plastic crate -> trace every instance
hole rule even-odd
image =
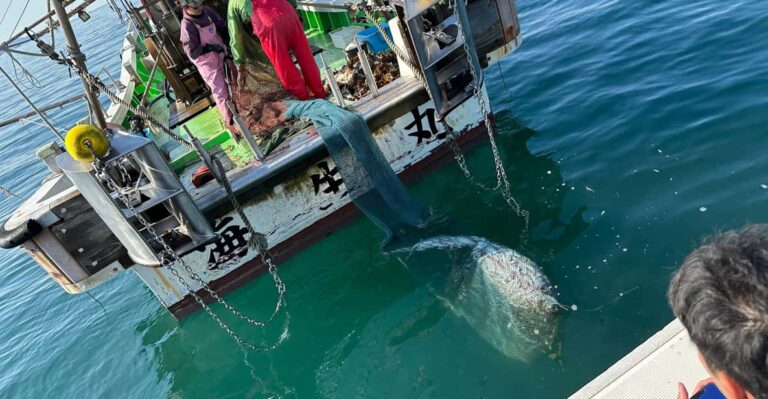
[[[374,26],[368,28],[357,34],[357,39],[362,43],[367,43],[369,50],[374,53],[378,53],[389,49],[389,47],[376,27]],[[390,38],[392,38],[391,31],[387,23],[381,23],[385,31]]]
[[[347,26],[330,32],[329,34],[331,37],[334,47],[341,49],[345,49],[354,39],[356,35],[366,28],[359,26],[352,26]]]
[[[327,33],[350,25],[351,21],[347,12],[323,12],[299,10],[301,16],[304,23],[305,30]]]

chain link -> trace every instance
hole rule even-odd
[[[162,247],[160,258],[162,267],[168,270],[210,317],[240,345],[249,349],[257,351],[267,351],[272,350],[281,344],[287,337],[288,324],[290,319],[286,316],[282,334],[277,342],[269,346],[258,346],[245,339],[238,334],[213,311],[197,293],[197,292],[173,265],[178,263],[190,277],[200,285],[202,289],[234,315],[240,319],[256,327],[264,327],[275,319],[284,304],[285,286],[278,274],[276,267],[269,256],[266,238],[261,234],[256,232],[247,218],[234,195],[223,168],[218,158],[213,158],[220,179],[228,193],[233,205],[244,222],[250,234],[249,245],[258,251],[263,261],[274,280],[278,291],[278,298],[274,311],[266,321],[262,322],[251,318],[237,310],[222,298],[208,285],[206,281],[187,264],[154,229],[141,213],[137,212],[131,200],[106,171],[93,150],[90,143],[85,142],[94,159],[93,166],[98,176],[104,179],[109,189],[113,191],[149,234],[151,239]],[[160,298],[161,303],[167,308],[167,304]],[[125,169],[120,164],[119,169]]]
[[[465,37],[461,19],[457,12],[456,0],[449,0],[448,4],[454,11],[458,27],[463,39],[463,47],[466,55],[473,81],[473,94],[480,108],[489,138],[495,165],[497,181],[495,187],[490,188],[478,182],[471,174],[468,168],[463,154],[458,146],[456,134],[452,134],[449,143],[462,172],[473,185],[485,191],[500,191],[505,202],[514,210],[516,214],[524,219],[526,232],[529,226],[529,212],[521,207],[519,203],[512,195],[511,188],[495,138],[495,130],[494,125],[490,119],[490,112],[485,100],[485,96],[482,89],[485,83],[480,73],[476,70],[474,60],[471,52],[476,50],[470,48],[468,41]],[[453,128],[447,127],[452,132]]]
[[[525,231],[527,231],[529,222],[529,212],[523,208],[511,193],[511,188],[495,139],[494,125],[491,121],[488,109],[482,89],[484,82],[481,80],[472,58],[470,48],[467,40],[463,37],[463,47],[466,54],[473,81],[473,95],[479,105],[488,134],[494,159],[497,178],[496,187],[487,187],[475,179],[467,166],[465,158],[456,140],[458,136],[443,118],[443,123],[450,136],[449,145],[464,176],[477,188],[484,191],[500,191],[505,202],[514,210],[516,214],[525,220]],[[398,58],[410,68],[423,86],[428,88],[425,76],[421,70],[404,51],[397,47],[387,34],[372,12],[391,10],[387,7],[382,8],[363,4],[361,8],[366,16],[377,28],[383,38]],[[448,5],[456,12],[456,0],[449,0]],[[463,36],[461,20],[457,14],[456,17],[459,30]]]
[[[102,82],[99,77],[89,73],[75,64],[74,59],[61,56],[54,51],[46,51],[50,46],[35,35],[28,34],[31,40],[35,41],[36,45],[40,48],[42,53],[59,64],[67,66],[70,70],[75,72],[78,76],[82,78],[89,87],[103,93],[113,102],[125,107],[136,115],[148,121],[155,130],[163,133],[173,140],[193,150],[192,144],[176,133],[159,121],[143,107],[135,107],[129,102],[121,98],[111,91],[107,85]]]
[[[163,251],[160,256],[162,267],[168,270],[174,277],[189,293],[208,315],[240,345],[255,351],[268,351],[280,344],[284,338],[274,345],[268,347],[258,346],[246,340],[238,334],[213,311],[197,293],[197,292],[173,265],[175,263],[180,264],[192,279],[198,282],[204,290],[210,294],[227,309],[240,318],[257,327],[263,327],[267,323],[257,322],[242,314],[220,298],[196,272],[189,267],[186,263],[155,230],[151,224],[147,221],[141,213],[137,212],[131,202],[106,171],[94,154],[93,166],[97,174],[105,180],[109,189],[117,193],[118,197],[126,207],[137,219],[150,235],[153,240],[163,247]],[[90,144],[86,143],[89,149],[93,153]],[[284,292],[284,284],[281,292]],[[270,320],[274,319],[274,313]],[[280,302],[282,304],[282,294]]]
[[[130,200],[123,191],[118,189],[108,174],[106,176],[109,188],[115,191],[131,212],[135,214],[140,223],[145,227],[152,237],[156,241],[163,247],[163,260],[164,266],[168,256],[180,264],[191,277],[200,284],[202,288],[234,315],[252,325],[262,327],[274,320],[284,303],[285,286],[280,277],[268,251],[268,244],[266,238],[263,234],[256,232],[236,198],[222,166],[218,158],[213,157],[218,170],[217,179],[226,189],[231,203],[245,224],[250,234],[249,246],[258,251],[262,260],[275,283],[279,295],[274,311],[266,322],[259,322],[241,313],[225,301],[196,273],[178,256],[162,238],[158,236],[152,226],[139,214],[135,212]],[[55,61],[67,66],[74,71],[91,87],[104,93],[114,102],[124,106],[135,114],[149,121],[151,125],[177,142],[190,148],[195,149],[192,144],[163,124],[141,107],[135,107],[112,92],[107,87],[98,77],[91,74],[78,67],[71,59],[59,57],[54,54],[49,56]],[[185,285],[198,303],[210,314],[210,310],[183,278],[178,281]],[[180,277],[175,269],[169,267],[176,278]],[[217,317],[213,317],[221,324],[221,320]],[[238,342],[243,340],[234,336]],[[227,326],[226,331],[232,332]],[[37,38],[37,42],[44,43]],[[94,166],[100,164],[95,161]]]

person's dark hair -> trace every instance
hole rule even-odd
[[[757,398],[762,399],[768,398],[768,225],[752,225],[737,231],[729,231],[716,236],[690,254],[671,280],[668,295],[673,312],[687,329],[693,341],[712,370],[724,372]]]

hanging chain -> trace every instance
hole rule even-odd
[[[463,154],[456,141],[458,135],[450,133],[449,145],[456,158],[462,172],[473,185],[487,191],[500,191],[504,200],[515,212],[519,216],[523,217],[525,222],[525,231],[527,231],[529,223],[529,212],[521,207],[519,203],[512,195],[511,188],[495,138],[495,129],[490,117],[489,108],[486,103],[483,91],[484,81],[481,74],[476,70],[474,61],[471,52],[476,50],[470,48],[467,38],[465,37],[461,19],[457,12],[456,0],[449,0],[448,4],[454,11],[458,27],[463,39],[463,47],[466,55],[473,81],[473,95],[478,103],[489,138],[495,165],[497,181],[496,186],[492,188],[486,187],[473,178],[468,168]],[[453,129],[444,122],[445,126],[453,133]]]
[[[274,281],[278,292],[278,299],[271,315],[265,322],[255,320],[243,314],[221,298],[170,246],[154,229],[152,225],[139,213],[135,209],[130,199],[117,185],[112,178],[104,169],[89,143],[85,142],[87,147],[93,156],[93,166],[95,171],[104,178],[109,189],[115,192],[118,197],[149,233],[152,239],[163,248],[160,255],[162,267],[166,268],[204,310],[213,319],[240,345],[256,351],[267,351],[276,348],[287,338],[287,330],[290,316],[286,314],[284,325],[284,332],[276,343],[267,347],[254,345],[236,333],[211,309],[173,265],[178,264],[213,298],[238,318],[256,327],[263,327],[272,322],[283,307],[286,288],[268,251],[268,244],[265,236],[254,229],[239,203],[226,176],[226,172],[218,159],[213,156],[217,179],[225,188],[230,201],[245,225],[250,235],[248,245],[253,249],[257,250]],[[115,94],[97,77],[77,66],[72,59],[61,56],[53,51],[49,52],[42,52],[57,63],[67,66],[83,79],[88,86],[107,95],[112,102],[124,106],[138,116],[148,121],[154,128],[180,144],[193,149],[193,145],[185,139],[160,122],[143,107],[135,107]],[[29,35],[42,50],[49,46],[35,36]],[[167,308],[162,298],[161,302]]]
[[[89,73],[77,66],[71,58],[64,57],[58,54],[54,51],[45,51],[51,47],[35,35],[28,33],[30,39],[36,42],[42,53],[46,55],[54,61],[62,65],[66,66],[84,80],[87,85],[98,92],[104,93],[112,102],[125,107],[136,115],[148,121],[155,130],[161,132],[166,135],[171,139],[188,148],[194,149],[191,143],[162,123],[158,120],[143,107],[135,107],[129,102],[124,100],[110,90],[108,86],[101,81],[99,77]]]
[[[511,193],[511,188],[495,139],[494,125],[491,121],[488,109],[482,89],[483,83],[472,59],[468,42],[464,37],[463,47],[466,54],[471,74],[473,78],[473,94],[479,105],[488,134],[491,145],[496,170],[497,180],[496,187],[490,188],[477,181],[472,175],[467,166],[465,158],[457,142],[458,135],[443,119],[443,123],[449,134],[450,139],[448,144],[454,155],[464,176],[475,186],[484,191],[500,191],[504,200],[525,222],[525,231],[527,231],[529,222],[529,212],[523,208]],[[382,37],[398,58],[412,70],[414,74],[424,87],[428,87],[425,77],[421,70],[402,49],[396,46],[386,33],[383,27],[373,13],[377,11],[390,11],[389,7],[382,8],[368,5],[361,5],[361,8],[366,16],[376,27]],[[460,18],[456,15],[457,24],[462,35],[463,31]],[[449,0],[448,5],[456,12],[455,0]]]
[[[216,292],[208,287],[196,273],[191,274],[192,278],[202,283],[203,288],[235,315],[248,322],[263,325],[272,321],[281,308],[284,301],[285,286],[278,274],[275,266],[268,251],[268,245],[264,235],[255,231],[236,198],[222,166],[218,158],[212,156],[219,172],[217,180],[225,187],[230,201],[245,225],[250,234],[249,245],[259,252],[263,261],[276,284],[279,294],[279,298],[274,311],[267,323],[260,323],[240,313],[222,300]],[[84,79],[89,86],[104,93],[114,102],[124,106],[140,117],[148,121],[155,128],[177,142],[190,148],[194,149],[193,145],[185,139],[160,122],[142,107],[134,107],[129,103],[110,91],[106,85],[97,77],[76,66],[70,59],[59,57],[56,53],[49,55],[53,60],[74,70],[77,75]]]
[[[160,255],[162,267],[168,270],[174,277],[190,294],[206,313],[220,325],[238,344],[249,349],[259,351],[269,351],[280,345],[287,335],[283,334],[278,342],[268,347],[258,346],[240,336],[209,307],[196,291],[174,266],[175,263],[181,265],[189,276],[200,284],[200,286],[234,315],[256,327],[263,327],[274,319],[284,301],[285,286],[281,283],[278,287],[280,297],[274,313],[270,317],[267,322],[261,322],[254,320],[238,311],[221,298],[170,246],[165,239],[158,235],[154,228],[144,217],[141,213],[137,212],[131,201],[115,182],[112,177],[105,169],[94,152],[90,143],[86,142],[87,147],[94,157],[93,166],[98,176],[102,177],[111,191],[115,192],[120,200],[142,225],[150,235],[152,240],[159,244],[163,248]]]
[[[196,273],[179,257],[175,253],[166,242],[157,235],[151,225],[140,215],[136,214],[138,220],[145,226],[152,236],[164,249],[164,258],[170,256],[174,261],[178,261],[194,280],[201,284],[202,288],[234,315],[251,324],[262,327],[272,321],[280,311],[284,302],[285,285],[280,278],[268,252],[267,242],[265,236],[255,231],[239,204],[226,177],[226,173],[217,158],[214,157],[220,172],[220,181],[227,191],[230,200],[245,224],[250,234],[249,245],[259,252],[263,261],[276,284],[279,296],[275,309],[267,322],[259,322],[239,312],[225,301]],[[112,101],[125,106],[137,115],[150,122],[150,124],[181,144],[194,148],[189,142],[156,119],[144,109],[134,107],[110,91],[99,78],[80,69],[70,60],[57,57],[50,57],[54,60],[71,68],[93,88],[105,93]],[[124,194],[117,190],[118,194],[123,202],[133,211],[130,201]],[[192,289],[190,292],[198,303],[200,299]],[[184,279],[180,281],[186,288],[190,288]],[[110,179],[106,179],[108,183],[113,183],[112,189],[118,189]],[[177,274],[174,268],[169,268],[173,274]]]

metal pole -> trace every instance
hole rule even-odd
[[[326,63],[322,54],[322,53],[318,54],[321,61],[322,67],[326,75],[329,85],[331,89],[332,93],[336,99],[338,106],[344,108],[346,105],[342,94],[334,75],[333,71]]]
[[[154,77],[159,65],[162,61],[158,56],[156,61],[155,59],[155,64],[152,69],[149,76],[148,80],[147,80],[145,89],[140,99],[139,104],[140,107],[144,107],[146,100],[153,83]],[[163,41],[159,50],[157,54],[162,54],[165,48],[165,41]]]
[[[82,93],[75,96],[46,105],[36,110],[20,115],[0,121],[0,128],[4,127],[36,115],[39,115],[39,113],[44,113],[53,109],[62,107],[66,105],[75,101],[80,100],[84,98],[85,94]]]
[[[87,68],[85,60],[85,56],[81,51],[75,35],[70,23],[69,18],[63,4],[63,0],[51,0],[61,27],[63,33],[68,43],[68,49],[73,58],[75,65],[87,73]],[[96,91],[91,88],[83,78],[83,84],[85,88],[86,97],[91,110],[94,115],[99,128],[104,129],[107,127],[105,116],[97,95]]]
[[[26,101],[41,118],[44,122],[56,136],[64,143],[64,138],[58,131],[49,121],[45,115],[39,110],[27,95],[20,89],[16,83],[2,67],[0,67],[0,71],[8,80],[17,91]]]
[[[8,46],[13,42],[19,38],[26,35],[26,34],[23,28],[20,32],[14,34],[7,40],[1,44],[0,43],[0,48],[4,48]],[[33,29],[38,25],[47,21],[55,12],[51,11],[44,16],[33,22],[28,26],[29,29]],[[97,0],[86,0],[82,5],[77,8],[87,6],[96,1]],[[71,4],[77,0],[65,0],[64,3],[65,6]],[[49,28],[45,28],[44,30],[38,33],[38,36],[48,32]]]
[[[378,97],[379,93],[375,77],[368,59],[367,53],[356,36],[354,40],[358,50],[358,56],[367,82],[370,90],[373,97]]]

